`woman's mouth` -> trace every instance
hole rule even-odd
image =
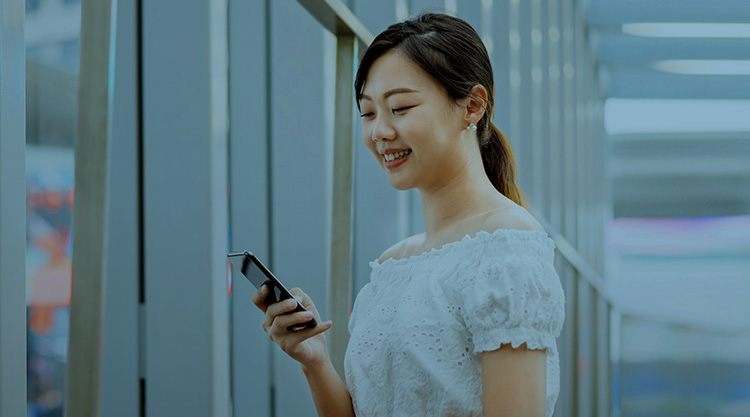
[[[411,149],[407,149],[407,150],[399,152],[383,155],[383,159],[385,168],[389,169],[393,169],[402,164],[406,161],[411,153]]]

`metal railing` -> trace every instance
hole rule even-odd
[[[566,358],[575,364],[572,375],[574,389],[571,415],[576,416],[581,415],[582,409],[586,409],[588,415],[607,416],[612,412],[611,394],[612,390],[612,376],[610,350],[612,339],[610,325],[613,315],[617,315],[615,302],[606,291],[603,278],[590,266],[572,244],[551,226],[548,221],[539,215],[535,215],[555,243],[558,252],[562,258],[573,270],[573,281],[566,290],[566,303],[573,303],[574,317],[566,317],[566,323],[574,328],[571,333],[573,341],[568,345],[572,347]],[[592,402],[581,398],[581,374],[592,370],[586,387],[593,395]],[[590,346],[586,355],[580,352],[579,341],[580,337],[589,337]],[[592,296],[596,302],[582,306],[581,298]],[[588,328],[582,330],[580,322],[590,320]],[[566,388],[561,380],[561,391]],[[604,335],[597,335],[598,331],[602,331]]]
[[[66,371],[66,385],[65,416],[98,416],[99,412],[103,330],[104,294],[106,278],[106,262],[108,219],[108,166],[110,109],[112,97],[110,85],[110,73],[114,71],[110,48],[114,35],[111,23],[116,15],[116,1],[83,0],[81,11],[81,41],[79,94],[78,129],[75,151],[75,159],[85,163],[75,163],[75,186],[76,198],[74,214],[73,270],[68,357]]]
[[[317,20],[322,26],[336,36],[336,84],[334,122],[333,193],[330,262],[330,277],[328,286],[329,314],[334,323],[347,323],[351,307],[351,295],[353,216],[353,131],[354,127],[353,96],[354,63],[358,50],[367,46],[374,37],[346,6],[338,0],[298,0]],[[330,331],[330,354],[334,367],[342,378],[344,377],[344,357],[348,340],[348,331],[346,326],[334,326]]]
[[[337,37],[335,125],[333,172],[333,211],[329,290],[329,311],[334,322],[347,323],[351,304],[352,246],[352,185],[353,125],[352,110],[353,85],[352,78],[354,61],[358,46],[367,46],[373,37],[347,7],[337,0],[298,0],[323,26]],[[574,284],[566,296],[574,303],[575,315],[566,320],[574,326],[572,334],[574,340],[571,360],[577,363],[581,361],[577,340],[582,330],[586,330],[584,337],[592,336],[597,328],[607,331],[605,339],[609,341],[609,323],[614,303],[605,290],[603,279],[576,249],[545,220],[536,215],[555,242],[559,253],[574,272]],[[596,415],[609,415],[611,408],[610,393],[612,385],[608,344],[597,344],[594,337],[589,350],[593,357],[590,362],[596,365],[596,371],[586,385],[595,394],[591,404],[580,404],[586,399],[573,392],[574,402],[571,412],[575,416],[583,407]],[[330,345],[331,358],[339,374],[343,376],[343,358],[349,336],[344,326],[331,328]],[[589,290],[597,301],[586,306],[592,311],[583,311],[577,304],[581,294],[586,294]],[[586,315],[592,320],[593,329],[580,329],[578,323]],[[579,384],[577,367],[573,366],[575,392]]]

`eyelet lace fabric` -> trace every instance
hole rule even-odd
[[[481,353],[497,349],[504,343],[516,348],[525,343],[529,349],[546,350],[546,417],[552,416],[559,389],[559,363],[556,338],[560,334],[564,320],[564,297],[560,281],[553,264],[555,243],[542,231],[500,229],[492,233],[482,232],[419,255],[398,260],[388,259],[381,264],[376,260],[371,263],[371,281],[362,288],[355,301],[349,324],[350,338],[345,357],[346,384],[352,397],[355,412],[358,417],[413,416],[482,416]]]

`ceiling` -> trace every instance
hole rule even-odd
[[[750,23],[750,0],[587,0],[586,5],[591,47],[596,53],[606,97],[628,99],[683,99],[750,100],[750,75],[697,75],[675,74],[653,68],[655,62],[667,60],[750,60],[750,38],[674,38],[646,37],[624,34],[621,25],[628,23]],[[736,132],[640,133],[608,136],[612,152],[611,167],[615,217],[682,217],[750,214],[750,131]]]

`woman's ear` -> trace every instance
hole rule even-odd
[[[472,87],[467,97],[462,100],[461,103],[466,108],[464,116],[464,120],[468,123],[478,124],[484,115],[486,108],[488,96],[488,93],[485,87],[480,84],[477,84]]]

